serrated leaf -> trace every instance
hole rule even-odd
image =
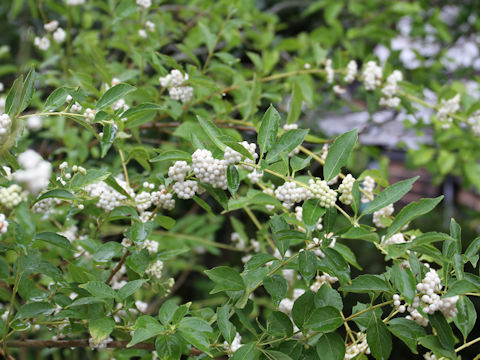
[[[118,290],[118,294],[117,295],[119,300],[123,301],[124,300],[128,297],[136,292],[147,280],[143,279],[138,279],[136,280],[130,281],[121,288]]]
[[[340,313],[336,308],[329,306],[324,307],[318,308],[313,311],[308,320],[304,325],[306,329],[307,328],[317,332],[326,333],[334,331],[339,327],[343,325],[343,319]]]
[[[209,138],[220,150],[225,151],[226,147],[226,145],[219,139],[222,135],[221,131],[209,120],[208,119],[204,119],[201,117],[197,115],[197,119],[198,121]]]
[[[392,346],[392,340],[391,335],[386,326],[380,318],[375,316],[375,320],[371,322],[367,329],[367,342],[370,348],[372,355],[378,360],[387,360],[391,354]]]
[[[32,302],[21,306],[16,315],[16,318],[21,319],[25,319],[37,317],[41,315],[46,316],[52,314],[55,310],[55,306],[49,303],[45,302]]]
[[[351,284],[345,285],[340,287],[339,290],[349,292],[358,293],[362,293],[370,291],[387,291],[385,292],[391,291],[390,287],[386,281],[376,275],[365,274],[359,276],[352,280]]]
[[[166,329],[161,325],[160,325],[156,319],[150,316],[140,316],[135,322],[133,335],[131,340],[127,347],[130,347],[136,344],[144,341],[149,339],[162,333]]]
[[[101,341],[107,339],[113,330],[115,326],[115,322],[113,318],[102,317],[104,318],[93,318],[89,320],[89,331],[93,339],[95,344],[97,344]]]
[[[395,318],[390,320],[388,324],[388,329],[393,335],[397,337],[405,343],[410,349],[414,354],[418,354],[417,345],[418,339],[426,335],[426,332],[423,327],[422,327],[413,321],[401,317],[399,318]]]
[[[48,191],[40,196],[36,199],[35,198],[35,203],[36,203],[44,199],[51,198],[55,198],[67,200],[75,200],[76,198],[73,194],[66,190],[62,189],[56,189]]]
[[[115,139],[115,138],[117,131],[117,125],[108,123],[104,125],[103,130],[103,135],[100,142],[101,146],[101,158],[105,157],[105,156],[112,145]]]
[[[79,287],[84,289],[90,293],[92,295],[101,299],[114,299],[116,295],[116,292],[111,287],[100,281],[91,281],[85,284],[79,285]]]
[[[317,259],[315,254],[312,251],[307,250],[300,252],[298,263],[300,273],[304,279],[308,282],[313,278],[316,273],[317,269]]]
[[[288,288],[286,280],[281,275],[276,274],[274,275],[263,279],[263,285],[272,298],[273,301],[276,307],[280,302],[286,295]]]
[[[239,175],[237,169],[235,165],[229,165],[227,169],[227,183],[228,189],[233,196],[235,195],[239,187],[240,183]]]

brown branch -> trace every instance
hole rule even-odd
[[[14,348],[59,348],[82,347],[89,347],[90,345],[88,339],[69,340],[36,340],[29,339],[25,340],[15,340],[6,342],[7,347]],[[127,348],[129,341],[111,341],[105,346],[108,348],[116,348],[123,349]],[[128,348],[148,350],[152,351],[155,350],[155,345],[152,343],[147,343],[143,342],[134,345]],[[204,352],[195,348],[191,348],[190,355],[198,356]]]
[[[115,275],[121,268],[129,254],[129,251],[126,251],[119,262],[111,272],[105,283],[106,284],[108,285]]]

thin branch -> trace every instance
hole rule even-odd
[[[129,254],[129,251],[126,251],[119,262],[111,272],[105,283],[106,284],[108,285],[115,275],[121,268]]]

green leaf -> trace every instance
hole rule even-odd
[[[143,275],[148,267],[150,260],[149,254],[147,249],[142,249],[141,251],[132,253],[132,254],[127,257],[127,261],[126,261],[128,266],[139,275]]]
[[[301,330],[305,325],[308,321],[315,307],[314,302],[314,293],[311,291],[307,291],[298,298],[295,302],[293,306],[291,315],[294,322]]]
[[[457,302],[456,306],[458,311],[457,315],[454,319],[454,323],[461,332],[464,337],[465,342],[467,337],[474,327],[477,319],[477,314],[474,306],[472,302],[468,297],[464,296],[460,296],[459,300]]]
[[[467,260],[475,267],[476,267],[479,258],[480,246],[480,237],[476,237],[470,244],[466,250],[464,255]]]
[[[23,86],[23,76],[21,76],[16,78],[6,98],[5,103],[5,112],[12,118],[16,116],[19,112],[21,97]]]
[[[191,154],[187,152],[180,150],[165,150],[167,151],[162,151],[159,155],[151,159],[150,158],[150,162],[171,161],[176,161],[181,160],[189,162],[191,161]]]
[[[115,326],[115,322],[113,318],[102,317],[104,318],[94,318],[89,320],[89,331],[93,339],[95,344],[97,344],[101,341],[107,339],[113,330]]]
[[[402,295],[407,299],[409,303],[412,303],[415,296],[416,290],[416,282],[414,276],[409,268],[403,269],[399,264],[395,264],[392,268],[390,272],[391,276],[391,280],[396,289],[398,289],[401,295]]]
[[[325,333],[319,339],[316,347],[317,353],[320,359],[339,360],[344,360],[346,348],[343,339],[338,334],[334,333]]]
[[[298,261],[299,271],[302,276],[306,281],[310,281],[316,273],[317,269],[317,257],[312,251],[306,250],[301,252],[300,252]]]
[[[270,106],[263,116],[258,133],[257,140],[259,146],[260,154],[260,159],[263,158],[263,154],[271,149],[275,142],[278,131],[279,124],[280,120],[280,115],[276,109],[271,104]]]
[[[449,284],[449,288],[445,295],[447,297],[464,294],[471,292],[480,292],[480,287],[468,280],[462,279],[464,280],[458,280],[453,283],[454,284]]]
[[[286,295],[288,289],[286,281],[283,276],[277,274],[263,279],[263,286],[271,296],[276,307],[280,302]]]
[[[392,340],[391,335],[387,327],[379,317],[375,316],[374,321],[371,322],[367,329],[367,342],[370,348],[372,355],[378,360],[386,360],[389,358],[392,348]]]
[[[278,259],[269,254],[265,253],[260,253],[252,256],[249,261],[245,264],[245,271],[253,270],[260,267],[265,264],[271,261],[277,260]]]
[[[306,227],[309,234],[315,229],[317,225],[320,218],[325,214],[326,210],[324,207],[321,207],[319,199],[308,199],[303,203],[302,208],[302,219]]]
[[[422,337],[418,340],[420,344],[428,349],[429,349],[439,358],[443,357],[447,359],[457,359],[456,354],[454,351],[450,350],[444,348],[440,342],[438,336],[430,335]]]
[[[348,283],[350,280],[350,268],[348,264],[341,254],[337,251],[331,248],[326,248],[321,250],[324,252],[325,256],[320,262],[322,266],[326,267],[326,272],[332,275],[337,277],[342,285]]]
[[[37,317],[42,315],[45,316],[51,315],[55,310],[55,306],[49,303],[45,302],[31,302],[33,303],[28,303],[20,307],[16,315],[16,318],[21,319],[25,319]]]
[[[94,261],[99,262],[105,262],[110,261],[113,257],[122,255],[123,247],[120,243],[114,241],[110,241],[101,245],[95,252],[93,258]]]
[[[76,198],[73,194],[66,190],[62,189],[56,189],[48,191],[47,192],[38,197],[35,201],[35,203],[36,203],[44,199],[51,198],[56,198],[66,200],[76,200]]]
[[[91,281],[85,284],[79,285],[79,287],[84,289],[90,293],[92,295],[101,299],[114,299],[116,295],[116,292],[111,287],[100,281]]]
[[[256,342],[252,342],[247,344],[246,344],[241,347],[234,353],[232,357],[230,357],[230,360],[256,360],[260,357],[261,353],[260,352],[256,347]]]
[[[274,336],[284,337],[290,337],[293,333],[293,326],[289,316],[282,312],[278,311],[272,311],[270,315],[269,315],[267,319],[268,323],[268,333]]]
[[[216,37],[210,30],[207,25],[206,26],[203,22],[199,22],[198,24],[203,36],[203,40],[204,40],[206,45],[209,52],[213,52],[216,42]]]
[[[160,325],[156,319],[150,316],[140,316],[136,321],[134,327],[134,331],[133,336],[130,342],[126,347],[130,347],[138,343],[142,342],[160,334],[166,330],[162,325]]]
[[[229,165],[227,169],[227,181],[228,189],[233,196],[235,195],[239,187],[240,183],[239,175],[237,169],[235,165]]]
[[[114,103],[118,100],[136,89],[135,87],[124,83],[120,83],[108,89],[98,101],[95,106],[95,110],[100,110],[108,107]]]
[[[179,339],[176,335],[166,334],[168,335],[159,336],[156,338],[155,343],[156,352],[161,360],[180,360],[182,353],[182,345]]]
[[[351,284],[345,285],[340,287],[339,290],[342,291],[357,293],[362,293],[370,291],[384,291],[388,292],[392,290],[391,289],[387,282],[379,276],[375,275],[365,274],[359,276],[352,280]]]
[[[40,233],[35,234],[35,240],[38,241],[43,241],[62,248],[70,251],[74,251],[75,249],[72,245],[68,239],[63,236],[53,232],[44,232]]]
[[[183,338],[189,342],[194,346],[210,355],[209,351],[210,345],[209,346],[208,338],[213,331],[209,324],[204,320],[200,318],[192,317],[188,317],[181,320],[179,327],[179,332]]]
[[[350,131],[343,134],[336,138],[328,153],[323,170],[324,180],[328,182],[334,178],[340,172],[342,167],[345,166],[358,138],[358,129],[354,129]]]
[[[409,192],[413,184],[419,177],[417,175],[416,177],[398,182],[388,187],[383,191],[368,204],[362,212],[363,215],[370,214],[387,206],[401,199],[405,194]]]
[[[221,266],[205,271],[206,275],[215,283],[215,288],[209,293],[213,294],[223,291],[239,291],[245,289],[245,285],[242,278],[238,272],[232,268],[227,266]]]
[[[303,169],[310,165],[311,160],[312,158],[311,156],[305,157],[303,157],[295,155],[290,158],[290,165],[293,173],[294,173]]]
[[[226,147],[226,145],[219,139],[222,135],[221,131],[213,123],[213,122],[207,119],[203,119],[203,118],[197,115],[197,119],[198,121],[209,138],[220,150],[225,151]]]
[[[343,307],[343,302],[340,294],[329,286],[324,283],[315,295],[314,300],[315,307],[318,308],[328,306],[336,308],[338,311],[342,311]]]
[[[301,113],[302,106],[303,100],[304,99],[302,90],[297,81],[294,81],[294,83],[292,93],[290,98],[289,111],[287,117],[287,124],[292,124],[296,122],[299,117]]]
[[[288,131],[281,135],[281,137],[277,139],[273,146],[267,155],[266,160],[269,164],[279,160],[283,157],[285,157],[299,145],[303,143],[304,139],[308,132],[308,129],[296,129]]]
[[[55,109],[61,105],[65,103],[68,94],[66,91],[63,87],[55,89],[55,90],[49,95],[44,104],[44,110],[46,111],[51,109]]]
[[[218,327],[222,335],[227,343],[231,344],[236,334],[236,330],[234,325],[229,321],[230,305],[225,305],[217,308],[217,321]]]
[[[388,229],[385,238],[390,238],[394,234],[398,232],[402,227],[412,220],[431,211],[442,200],[444,196],[443,195],[436,198],[430,199],[422,199],[417,202],[410,203],[403,208],[398,214]]]
[[[35,69],[32,67],[25,79],[22,90],[18,112],[19,113],[25,110],[29,105],[32,99],[34,91],[34,85],[36,76]]]
[[[136,280],[130,281],[121,288],[118,290],[118,294],[117,295],[119,300],[122,301],[126,299],[131,295],[135,293],[147,280],[143,279],[138,279]]]
[[[398,317],[390,320],[388,324],[388,329],[393,335],[397,337],[405,343],[414,354],[418,354],[417,347],[417,343],[419,338],[425,336],[426,332],[423,327],[411,320],[406,319],[402,317]]]
[[[101,158],[105,157],[105,156],[112,145],[115,139],[115,138],[117,131],[117,126],[114,124],[106,123],[103,128],[103,135],[101,139]]]
[[[279,351],[273,350],[266,350],[265,353],[266,354],[268,359],[277,360],[293,360],[291,357],[284,353]]]
[[[452,329],[448,323],[444,316],[440,311],[436,311],[434,314],[428,315],[429,320],[432,327],[436,330],[438,338],[443,347],[448,350],[453,351],[455,343],[455,338]]]
[[[167,325],[171,320],[174,314],[179,307],[176,305],[174,300],[173,299],[169,299],[164,302],[160,308],[158,313],[158,317],[159,319],[163,325]]]
[[[326,333],[334,331],[339,327],[343,325],[343,319],[340,313],[336,308],[330,306],[326,306],[314,310],[308,320],[304,325],[306,329],[307,328],[317,332]]]

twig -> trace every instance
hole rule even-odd
[[[121,268],[129,254],[129,251],[126,251],[119,262],[111,272],[105,283],[106,284],[108,285],[115,275]]]

